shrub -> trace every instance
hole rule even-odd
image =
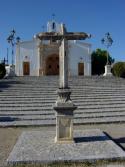
[[[4,64],[0,64],[0,79],[1,79],[6,75],[6,71],[5,66]]]
[[[125,62],[117,62],[119,63],[115,63],[112,69],[112,72],[114,76],[121,77],[125,78]]]

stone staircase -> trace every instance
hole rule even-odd
[[[56,76],[48,76],[44,77],[18,77],[5,79],[0,81],[0,127],[23,126],[44,126],[55,125],[55,112],[52,107],[57,98],[56,90],[57,90],[59,84],[58,83],[59,78]],[[112,78],[102,77],[85,77],[79,76],[81,77],[73,77],[69,78],[69,83],[71,90],[72,88],[72,93],[71,98],[78,107],[74,112],[74,124],[84,124],[117,123],[121,123],[125,122],[125,80],[120,78],[110,77]]]

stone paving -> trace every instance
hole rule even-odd
[[[89,130],[75,130],[74,133],[74,140],[75,142],[71,144],[58,144],[54,143],[55,131],[30,131],[24,132],[22,133],[13,149],[8,158],[7,161],[8,164],[35,163],[45,163],[60,162],[64,161],[77,162],[93,162],[99,160],[109,160],[107,161],[116,160],[125,160],[125,152],[118,146],[107,136],[101,131],[98,129],[93,129]]]

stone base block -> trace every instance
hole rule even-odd
[[[65,143],[63,142],[67,143],[68,141],[68,143],[73,142],[73,116],[71,115],[72,116],[68,115],[69,116],[65,115],[61,115],[58,113],[57,112],[56,121],[56,133],[55,142],[60,143]]]
[[[111,65],[106,65],[105,68],[105,74],[104,72],[103,76],[112,76],[111,69]]]
[[[88,161],[89,162],[93,162],[99,160],[117,160],[121,159],[125,160],[125,152],[118,146],[107,136],[101,131],[97,129],[94,130],[74,131],[74,143],[66,144],[67,143],[63,144],[56,143],[54,142],[55,132],[53,131],[35,131],[23,132],[21,136],[19,138],[17,142],[9,156],[7,160],[7,163],[12,165],[17,164],[21,164],[25,163],[26,164],[35,163],[35,164],[39,163],[43,164],[43,163],[64,162],[84,162]]]

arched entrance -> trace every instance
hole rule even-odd
[[[46,60],[45,73],[45,75],[59,75],[59,55],[55,54],[51,54],[53,55],[48,56]]]
[[[79,64],[78,62],[78,75],[84,75],[84,63],[80,62]]]

